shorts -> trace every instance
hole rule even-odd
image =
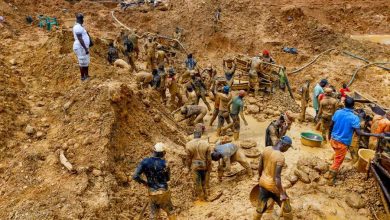
[[[174,209],[173,206],[171,199],[171,195],[169,190],[160,190],[149,194],[150,200],[151,217],[157,217],[159,210],[161,209],[163,210],[169,215],[173,214]]]
[[[282,202],[280,199],[280,195],[267,190],[261,186],[260,185],[259,198],[256,210],[258,212],[256,213],[263,214],[267,209],[267,205],[268,201],[271,197],[272,201],[273,199],[281,208]],[[292,209],[288,200],[286,200],[285,203],[284,209],[284,213],[291,213]]]
[[[238,114],[230,114],[230,118],[231,117],[233,122],[233,126],[234,132],[239,132],[240,130],[240,118]]]
[[[226,111],[224,111],[220,110],[218,114],[218,126],[216,127],[220,128],[223,127],[223,126],[225,122],[226,119],[227,123],[231,122],[230,121],[229,117],[229,113]]]
[[[90,55],[86,53],[85,49],[81,47],[77,48],[74,48],[74,51],[78,59],[79,66],[82,67],[88,67],[90,62]]]

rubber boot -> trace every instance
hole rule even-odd
[[[234,132],[233,134],[233,138],[236,142],[239,138],[239,132]]]

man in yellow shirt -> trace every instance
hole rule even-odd
[[[275,146],[270,146],[265,149],[260,157],[259,166],[259,185],[260,187],[259,200],[254,218],[254,220],[260,220],[263,214],[267,209],[267,203],[270,198],[274,200],[280,207],[284,201],[285,204],[283,210],[283,215],[284,219],[292,219],[292,212],[288,197],[282,186],[281,175],[282,169],[285,163],[285,159],[283,153],[287,151],[291,147],[292,143],[291,138],[287,136],[283,136]]]

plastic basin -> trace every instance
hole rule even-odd
[[[323,137],[320,135],[313,132],[302,132],[301,135],[301,143],[306,146],[315,147],[320,147],[323,140]]]

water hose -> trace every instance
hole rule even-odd
[[[349,87],[353,82],[358,72],[362,69],[367,68],[371,66],[377,66],[378,68],[378,65],[389,64],[390,64],[390,62],[377,62],[373,63],[370,63],[366,65],[362,66],[359,67],[355,70],[351,79],[347,85]]]
[[[329,49],[323,52],[316,56],[313,60],[301,67],[293,71],[288,73],[289,74],[291,74],[296,73],[301,71],[307,67],[311,65],[315,62],[323,55],[326,53],[331,52],[329,51],[337,50],[334,48],[330,48],[332,49]]]
[[[350,56],[350,57],[358,59],[363,61],[367,63],[372,63],[372,62],[364,58],[351,53],[351,52],[346,51],[342,51],[343,53],[344,54]],[[382,68],[382,69],[390,71],[390,68],[380,65],[377,64],[376,66]]]
[[[166,36],[156,34],[154,33],[146,32],[143,34],[148,33],[146,34],[151,34],[157,37],[170,40],[174,41],[179,44],[182,49],[184,50],[185,54],[188,54],[187,51],[180,41],[176,39],[171,38]],[[128,27],[118,20],[114,14],[115,12],[115,10],[112,10],[111,13],[112,18],[120,25],[130,31],[134,30]]]

